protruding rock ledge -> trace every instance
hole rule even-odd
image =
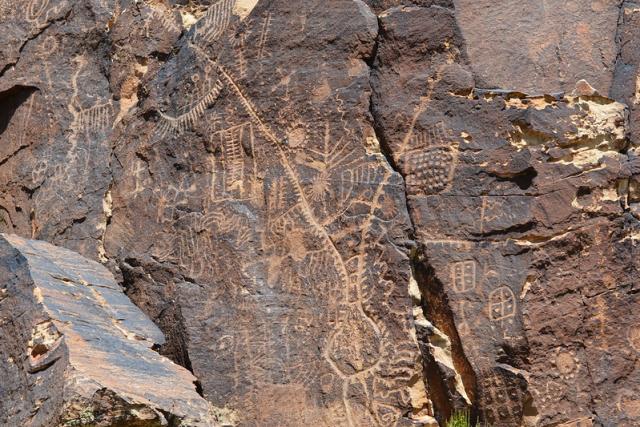
[[[27,240],[13,235],[0,235],[0,382],[0,415],[0,425],[61,426],[95,425],[100,426],[115,425],[156,426],[169,425],[210,426],[216,425],[210,406],[196,391],[193,374],[152,350],[153,345],[164,342],[163,334],[126,296],[106,268],[71,251],[40,241]]]

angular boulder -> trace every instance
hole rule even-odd
[[[196,392],[195,379],[191,373],[155,352],[153,347],[165,341],[162,333],[125,295],[106,268],[73,252],[41,241],[29,240],[12,235],[1,235],[0,240],[0,395],[0,424],[9,426],[28,425],[32,426],[117,425],[153,426],[170,425],[215,426],[214,415],[208,403]]]

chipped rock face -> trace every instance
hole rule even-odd
[[[530,95],[520,92],[474,88],[473,68],[479,66],[474,57],[474,40],[464,40],[466,3],[460,2],[460,9],[435,7],[391,8],[381,15],[382,32],[374,72],[374,114],[378,119],[387,151],[405,178],[409,210],[422,251],[416,277],[423,294],[424,312],[438,330],[424,333],[424,340],[441,349],[442,332],[450,338],[452,364],[480,418],[496,426],[633,424],[634,410],[621,409],[619,400],[603,398],[638,389],[637,374],[606,375],[606,369],[629,369],[637,355],[615,328],[633,335],[633,314],[611,315],[624,306],[633,307],[639,303],[631,291],[637,266],[637,224],[627,207],[629,173],[633,174],[628,107],[598,94],[580,82],[573,95]],[[464,405],[447,362],[431,350],[435,364],[430,365],[451,379],[446,390],[439,381],[432,381],[432,391],[449,397],[433,401],[445,413]],[[434,28],[418,37],[418,28]],[[614,378],[624,378],[624,384],[613,385]],[[503,80],[502,87],[511,87],[509,79]],[[492,67],[505,65],[497,60]],[[424,73],[416,78],[415,69]]]
[[[115,151],[124,173],[114,180],[111,192],[115,206],[105,241],[107,252],[120,251],[123,258],[145,259],[143,269],[175,268],[185,279],[175,285],[176,302],[188,341],[185,345],[191,367],[202,383],[203,394],[215,404],[242,412],[246,425],[410,425],[407,412],[430,415],[423,385],[422,396],[412,396],[412,383],[422,384],[419,347],[412,334],[411,305],[407,292],[410,267],[406,243],[409,226],[400,176],[389,167],[384,157],[364,144],[375,134],[368,120],[368,68],[365,61],[372,52],[378,23],[369,9],[353,1],[339,2],[312,18],[303,9],[285,17],[286,2],[274,2],[269,9],[258,4],[249,23],[230,1],[216,3],[179,43],[177,52],[146,86],[150,94],[137,117],[120,130],[130,141]],[[329,20],[343,33],[332,50],[315,57],[317,46],[334,37],[325,28]],[[298,58],[307,58],[296,70],[286,66]],[[173,161],[164,155],[173,150]]]
[[[162,333],[124,294],[111,275],[103,266],[70,251],[39,241],[26,240],[12,235],[0,236],[3,291],[6,296],[0,304],[3,322],[0,326],[3,384],[3,395],[0,421],[4,425],[27,425],[40,426],[63,425],[111,425],[126,423],[133,425],[166,425],[168,416],[175,425],[212,426],[215,422],[208,403],[196,393],[193,376],[185,369],[154,352],[151,347],[164,341]]]
[[[123,422],[95,415],[120,413],[152,426],[174,416],[188,422],[219,422],[242,426],[401,426],[442,424],[454,411],[469,409],[472,419],[498,426],[631,426],[640,423],[639,404],[637,267],[640,209],[639,111],[640,97],[640,8],[635,1],[343,0],[198,0],[0,1],[0,231],[56,244],[58,248],[5,236],[0,326],[2,352],[0,387],[11,399],[0,402],[0,419],[46,425],[64,409],[69,422],[82,424]],[[83,261],[81,270],[66,259],[73,256],[61,246],[104,264]],[[167,395],[167,375],[181,384]],[[178,368],[150,349],[155,344],[160,353],[186,369]]]

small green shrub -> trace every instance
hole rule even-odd
[[[471,427],[471,423],[470,416],[468,411],[456,411],[446,423],[446,427]]]

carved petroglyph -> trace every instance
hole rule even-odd
[[[285,204],[286,192],[286,185],[284,177],[278,177],[269,184],[268,193],[268,202],[267,206],[268,212],[280,211],[284,208]]]
[[[255,154],[253,126],[250,122],[246,122],[211,134],[211,148],[220,155],[209,156],[212,169],[210,184],[210,198],[212,203],[233,199],[240,200],[257,196],[255,192],[257,173],[257,167]]]
[[[42,159],[35,165],[31,172],[31,176],[34,186],[39,186],[42,184],[46,177],[47,172],[49,167],[46,159]]]
[[[95,132],[104,130],[111,125],[112,119],[114,112],[111,102],[109,102],[92,106],[88,108],[82,109],[79,112],[76,125],[86,131],[93,131]]]
[[[522,405],[521,400],[522,393],[519,391],[517,385],[512,383],[497,373],[492,372],[483,372],[482,379],[481,388],[483,392],[482,396],[485,421],[493,425],[499,425],[503,423],[511,422],[520,418]]]
[[[489,319],[493,322],[499,322],[504,329],[504,322],[511,322],[516,313],[516,300],[513,291],[507,286],[502,286],[490,292],[488,299]]]
[[[574,352],[563,348],[557,348],[554,359],[552,363],[556,368],[559,374],[562,379],[567,380],[574,378],[580,369],[580,365],[579,361]]]
[[[235,67],[240,78],[246,77],[247,69],[246,48],[245,50],[246,36],[245,32],[237,35],[233,40],[234,51],[235,53]]]
[[[236,0],[221,0],[210,6],[206,13],[197,23],[192,38],[194,44],[204,47],[216,40],[223,34],[230,25],[232,14]]]
[[[258,53],[257,57],[259,61],[265,57],[265,47],[272,21],[272,14],[269,12],[263,17],[258,44]]]
[[[165,216],[173,215],[172,227],[175,229],[174,236],[156,246],[154,253],[156,257],[177,262],[192,278],[219,277],[224,277],[226,269],[237,265],[216,257],[216,247],[223,243],[238,251],[246,251],[248,242],[256,239],[255,231],[246,217],[226,215],[221,212],[216,212],[204,214],[198,213],[189,213],[180,215],[176,209],[179,204],[188,202],[189,194],[182,191],[182,197],[172,197],[173,201],[167,200],[165,207]],[[236,273],[243,275],[243,269],[252,267],[248,265],[238,269]],[[192,188],[185,191],[191,192]]]
[[[476,285],[476,264],[474,260],[467,261],[464,261],[452,263],[450,267],[453,286],[454,291],[458,293],[466,292],[474,289]]]
[[[356,307],[346,309],[346,315],[339,321],[339,325],[329,344],[329,349],[328,353],[338,369],[343,375],[348,376],[362,371],[375,365],[380,356],[380,337],[371,321]],[[359,338],[354,340],[354,336]]]
[[[56,38],[50,35],[45,38],[40,47],[40,51],[43,57],[45,57],[57,51],[59,44]],[[43,61],[43,67],[47,86],[51,91],[53,88],[53,82],[51,74],[50,63],[49,61]]]
[[[409,308],[398,304],[397,290],[387,263],[390,249],[403,263],[406,256],[400,248],[389,249],[389,223],[399,213],[398,198],[389,189],[402,183],[390,169],[369,159],[351,134],[337,138],[330,125],[295,123],[288,129],[274,131],[228,69],[217,64],[199,83],[210,80],[226,92],[215,105],[215,116],[206,106],[194,121],[207,122],[207,157],[200,163],[202,174],[186,172],[179,184],[167,184],[166,178],[159,179],[161,188],[152,193],[157,200],[156,219],[164,237],[153,249],[154,257],[177,264],[185,275],[212,286],[202,287],[208,301],[206,309],[223,319],[214,329],[207,314],[195,322],[207,321],[207,331],[216,330],[210,344],[218,349],[223,336],[224,355],[216,361],[226,367],[219,380],[235,391],[218,397],[222,402],[255,412],[262,425],[279,425],[279,420],[261,412],[258,404],[264,389],[304,387],[307,391],[319,387],[325,395],[322,425],[397,425],[403,414],[402,406],[410,407],[409,383],[416,380],[416,369],[420,365],[416,343],[411,340]],[[228,325],[237,311],[250,313],[251,325]],[[217,37],[204,32],[204,23],[196,28],[193,44]],[[142,164],[137,163],[134,194],[142,190],[137,182],[147,178]],[[354,224],[349,230],[330,228],[330,223],[341,218]],[[264,43],[271,18],[264,21]],[[212,27],[229,25],[221,17]],[[176,132],[168,128],[154,137]],[[345,213],[354,204],[353,212]]]
[[[114,109],[111,100],[104,101],[96,100],[93,105],[84,108],[80,100],[80,91],[78,85],[79,76],[84,72],[88,62],[84,56],[77,56],[74,61],[77,67],[72,79],[73,94],[68,109],[74,118],[71,127],[76,137],[81,132],[100,132],[110,127],[113,121]]]
[[[29,0],[25,12],[25,17],[27,21],[39,28],[44,26],[67,6],[67,1],[57,1],[51,4],[50,0]]]
[[[439,122],[421,132],[412,129],[408,142],[409,149],[399,154],[399,163],[406,178],[407,185],[427,194],[438,194],[448,189],[453,181],[458,152],[458,143],[453,140],[451,131],[445,128],[443,122]]]
[[[449,189],[452,183],[458,158],[458,151],[459,143],[453,137],[453,133],[441,122],[417,128],[418,120],[427,109],[432,99],[433,91],[437,82],[441,79],[444,70],[448,64],[442,64],[436,71],[433,77],[429,79],[426,95],[420,98],[420,102],[416,107],[410,124],[398,152],[397,159],[410,190],[414,187],[413,191],[423,192],[428,195],[433,194],[438,194]],[[449,51],[451,61],[458,53]]]
[[[407,185],[418,187],[422,189],[428,194],[436,194],[446,190],[452,182],[455,165],[455,161],[456,155],[452,149],[447,147],[437,147],[421,151],[412,151],[405,154],[402,159],[408,172],[407,179]]]
[[[344,203],[352,197],[354,193],[354,189],[360,186],[369,186],[373,188],[379,184],[384,172],[377,168],[367,164],[354,167],[356,168],[343,170],[340,177],[340,199],[341,203]]]
[[[104,156],[108,156],[105,141],[112,127],[114,116],[114,101],[109,98],[83,92],[82,87],[87,80],[98,81],[93,73],[95,64],[89,62],[89,55],[83,54],[73,58],[69,67],[74,71],[67,86],[71,91],[71,95],[67,103],[67,115],[61,119],[68,131],[63,143],[64,150],[60,150],[53,135],[47,135],[48,143],[40,154],[42,160],[32,172],[32,180],[40,185],[34,196],[38,206],[46,206],[46,209],[38,208],[34,209],[33,233],[37,232],[36,224],[44,222],[53,210],[62,212],[70,208],[69,201],[84,198],[86,185],[97,165],[103,164]],[[40,51],[46,46],[57,46],[57,41],[53,38],[47,38],[39,48]],[[46,79],[50,79],[48,68],[44,66]],[[49,80],[49,87],[53,86]]]
[[[170,184],[164,188],[156,190],[159,193],[157,207],[157,222],[162,223],[173,222],[176,218],[175,212],[177,207],[186,205],[196,192],[197,188],[188,178],[184,177],[177,185]]]
[[[164,32],[175,35],[181,34],[183,30],[182,24],[175,14],[173,10],[162,3],[151,4],[143,3],[142,13],[145,18],[143,26],[133,29],[133,33],[139,37],[143,37],[147,38],[154,34],[151,33],[152,28],[155,29],[152,24],[157,23]]]
[[[144,192],[149,186],[150,181],[148,172],[147,167],[145,162],[137,158],[135,161],[133,169],[131,171],[131,177],[133,181],[133,189],[130,194],[130,197],[135,198],[140,194]]]
[[[304,166],[312,172],[310,182],[305,182],[304,189],[306,197],[310,201],[314,214],[325,224],[330,222],[345,211],[353,200],[349,200],[352,195],[354,199],[359,187],[363,183],[357,182],[359,178],[366,180],[366,165],[359,165],[357,155],[354,149],[342,139],[332,140],[328,125],[325,125],[323,143],[318,149],[308,148],[299,156]],[[313,138],[301,127],[296,127],[288,133],[289,146],[299,146],[307,138]],[[336,181],[340,181],[340,191],[336,191],[335,185]],[[371,188],[375,188],[376,183],[371,182]],[[373,167],[370,172],[374,175]],[[374,176],[369,177],[372,181]]]
[[[178,33],[178,34],[182,32],[182,27],[177,23],[178,21],[171,15],[171,11],[166,9],[155,7],[157,5],[150,5],[150,18],[158,21],[163,29],[170,33]]]
[[[223,157],[223,161],[225,169],[225,190],[230,191],[241,184],[244,179],[244,157],[242,143],[242,136],[244,132],[244,125],[219,132],[221,142]],[[248,130],[251,133],[251,127],[249,123]]]
[[[223,84],[220,80],[216,80],[209,91],[202,98],[191,104],[182,108],[188,110],[183,113],[175,117],[159,112],[160,117],[159,130],[162,137],[169,135],[179,135],[185,131],[194,127],[203,116],[206,109],[210,107],[218,98],[223,88]]]
[[[452,133],[450,129],[446,129],[443,122],[439,122],[434,125],[421,132],[412,131],[409,143],[411,147],[431,147],[447,145],[452,137]]]
[[[554,404],[553,403],[556,399],[564,393],[565,387],[559,382],[555,380],[549,380],[542,383],[544,384],[540,389],[532,388],[532,391],[538,401],[539,401],[544,405]]]

